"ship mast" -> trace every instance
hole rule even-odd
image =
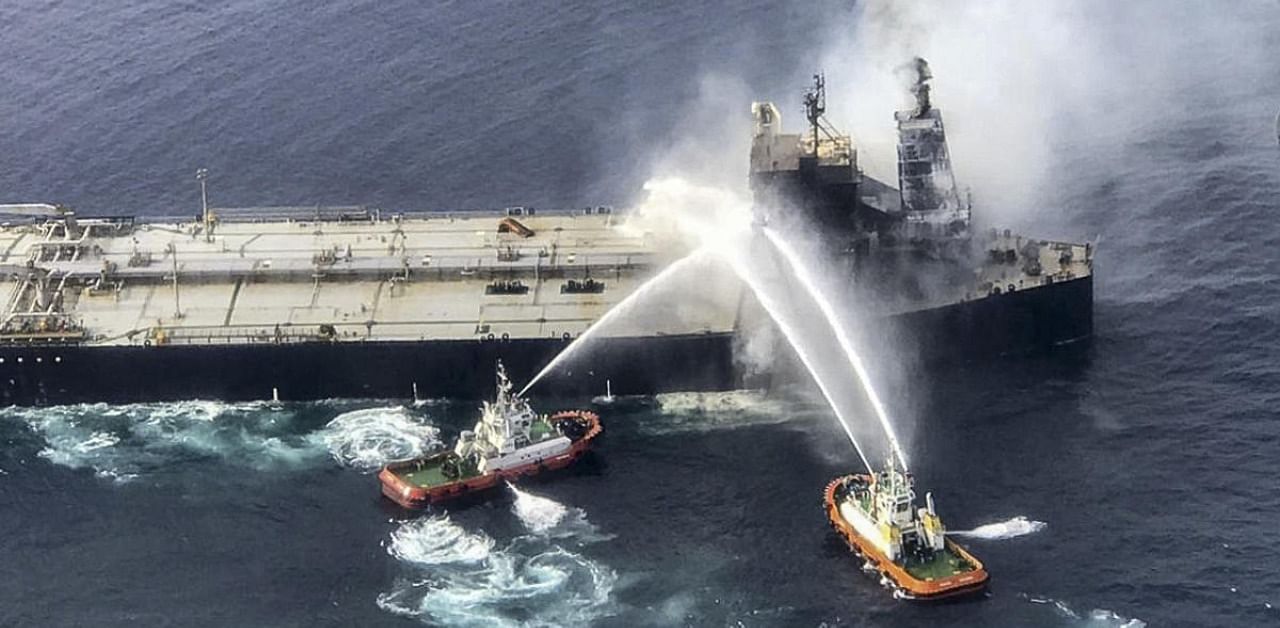
[[[506,372],[502,361],[498,359],[496,373],[496,386],[497,392],[496,399],[496,403],[503,406],[511,404],[511,395],[512,385]]]
[[[201,193],[201,218],[204,228],[206,242],[212,242],[212,218],[208,208],[207,195],[207,187],[206,182],[208,175],[208,170],[205,168],[199,168],[195,174],[195,178],[199,182]]]
[[[813,87],[804,92],[802,100],[810,127],[809,134],[813,141],[810,157],[815,160],[823,159],[848,160],[853,164],[849,138],[843,135],[825,118],[826,102],[825,75],[821,72],[813,75]],[[828,152],[824,157],[821,153],[821,148],[824,144],[828,146]],[[802,147],[804,142],[803,137],[801,141]]]
[[[822,118],[825,112],[825,78],[823,73],[813,75],[814,87],[803,94],[803,103],[807,118],[810,124],[813,141],[813,157],[817,158],[819,150],[819,135]]]

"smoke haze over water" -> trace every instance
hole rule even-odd
[[[1278,4],[1267,0],[1233,3],[1228,10],[1216,2],[1140,0],[1136,2],[979,0],[971,2],[869,0],[832,13],[813,53],[794,68],[789,93],[724,67],[703,76],[697,98],[686,108],[672,144],[659,151],[654,173],[680,176],[741,195],[746,185],[747,101],[777,99],[787,131],[802,131],[804,122],[797,98],[811,71],[825,71],[829,90],[828,119],[853,136],[861,167],[872,176],[896,186],[894,111],[911,105],[901,66],[916,55],[926,58],[933,68],[934,102],[944,113],[958,183],[973,191],[977,226],[1012,227],[1033,236],[1068,239],[1095,238],[1103,230],[1113,239],[1136,227],[1122,202],[1110,208],[1111,228],[1083,219],[1081,184],[1115,186],[1128,197],[1150,181],[1110,183],[1111,177],[1151,158],[1145,146],[1171,134],[1195,109],[1222,110],[1225,102],[1257,93],[1257,82],[1272,77],[1271,93],[1280,99],[1280,67],[1270,55],[1280,37],[1272,28]],[[913,417],[912,394],[905,387],[912,365],[899,363],[903,344],[883,337],[875,339],[870,362],[900,420]],[[1259,108],[1257,140],[1270,142],[1274,101]],[[844,294],[842,308],[864,316],[867,310]],[[842,277],[825,277],[827,285],[842,285]],[[1130,266],[1148,262],[1129,257]]]
[[[1224,3],[1199,1],[1171,2],[1153,0],[1120,3],[1103,0],[1052,0],[1037,2],[982,0],[971,2],[869,0],[858,4],[844,19],[834,20],[820,67],[826,70],[831,91],[829,116],[853,133],[863,168],[875,177],[894,182],[895,139],[891,111],[906,106],[908,95],[896,68],[915,55],[925,57],[934,69],[934,103],[944,112],[958,181],[974,190],[979,221],[1026,223],[1053,213],[1062,186],[1071,184],[1056,149],[1089,150],[1102,160],[1114,159],[1131,143],[1165,132],[1171,113],[1195,105],[1188,101],[1230,96],[1240,85],[1277,71],[1264,43],[1277,37],[1264,26],[1279,8],[1269,0]]]

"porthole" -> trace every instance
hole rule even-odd
[[[61,356],[55,356],[54,361],[58,363],[60,363],[62,360]]]
[[[39,356],[35,358],[35,360],[37,363],[41,363],[43,360],[43,358]]]
[[[15,358],[18,363],[22,363],[23,362],[23,358],[19,356],[19,357]]]

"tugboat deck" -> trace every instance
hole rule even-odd
[[[397,473],[408,482],[414,485],[424,487],[437,486],[468,477],[473,477],[474,474],[457,478],[449,478],[444,475],[442,464],[429,464],[410,470],[406,469]]]
[[[951,549],[949,540],[946,549],[925,558],[909,555],[903,557],[902,566],[910,575],[921,580],[928,581],[944,578],[965,573],[973,570],[973,566],[958,555]],[[862,492],[857,494],[858,507],[865,512],[870,512],[872,506],[869,492]]]
[[[928,558],[922,559],[910,556],[904,557],[902,565],[913,577],[921,580],[930,581],[953,576],[973,571],[973,567],[956,554],[949,547],[944,551],[937,552]]]

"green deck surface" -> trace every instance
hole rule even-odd
[[[949,548],[934,553],[931,557],[922,561],[912,557],[905,558],[902,564],[905,569],[914,577],[921,580],[931,579],[935,580],[967,572],[972,570],[972,566],[953,552]]]
[[[442,468],[436,465],[431,465],[415,470],[410,470],[401,474],[407,481],[416,486],[423,487],[427,487],[445,484],[451,481],[443,475]]]
[[[540,442],[554,436],[558,435],[553,426],[547,420],[539,419],[533,422],[530,431],[530,441],[534,443]]]
[[[474,469],[466,469],[461,477],[453,478],[446,477],[443,472],[443,458],[431,460],[420,466],[411,467],[397,470],[396,474],[403,478],[412,485],[423,488],[428,488],[478,476],[480,474]]]

